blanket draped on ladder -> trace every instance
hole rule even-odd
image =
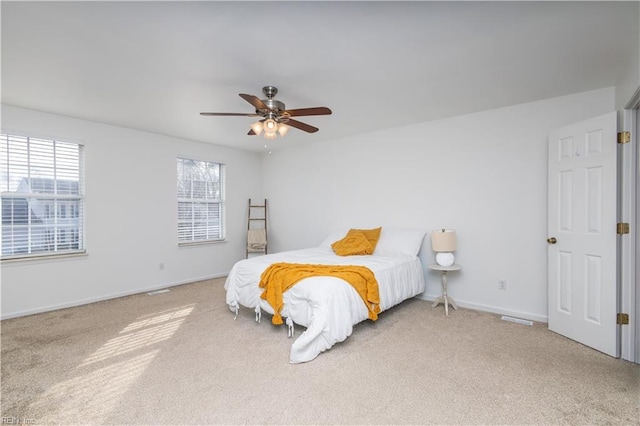
[[[259,287],[264,289],[260,297],[270,303],[274,311],[272,323],[278,325],[284,323],[280,314],[283,304],[283,293],[302,279],[317,276],[330,276],[340,278],[349,283],[360,295],[369,312],[368,317],[372,320],[377,320],[380,309],[380,301],[378,283],[372,271],[365,266],[346,265],[342,266],[332,265],[300,264],[280,262],[272,264],[262,273]]]

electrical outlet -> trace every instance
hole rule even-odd
[[[507,285],[506,280],[499,280],[498,283],[498,288],[501,290],[505,290],[507,289]]]
[[[164,270],[165,265],[164,262],[160,262],[159,267],[160,270]]]

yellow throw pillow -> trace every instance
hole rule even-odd
[[[367,230],[365,229],[351,229],[347,235],[352,232],[359,232],[363,234],[367,239],[371,245],[372,249],[370,255],[374,252],[380,236],[381,231],[381,227]]]
[[[367,237],[361,232],[352,232],[350,230],[344,238],[333,243],[331,247],[337,255],[343,256],[356,255],[369,255],[373,253],[373,249]]]

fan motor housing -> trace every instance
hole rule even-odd
[[[261,101],[269,108],[270,112],[271,111],[278,114],[285,111],[286,110],[285,105],[284,103],[274,99],[265,99]],[[257,110],[256,113],[261,113],[261,111]]]

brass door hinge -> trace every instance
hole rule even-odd
[[[629,234],[630,230],[629,227],[629,223],[617,223],[617,233],[618,235]]]
[[[618,144],[622,144],[629,143],[631,138],[630,137],[630,132],[626,131],[624,132],[620,132],[616,135],[618,135]]]
[[[616,321],[618,325],[628,325],[629,323],[629,315],[625,313],[618,313],[617,316],[617,321]]]

